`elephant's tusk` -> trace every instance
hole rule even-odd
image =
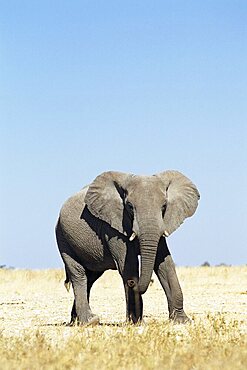
[[[131,241],[133,241],[134,240],[136,236],[135,232],[133,232],[129,239]]]
[[[165,230],[163,235],[164,237],[168,237],[169,235],[168,231]]]

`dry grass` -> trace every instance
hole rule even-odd
[[[101,317],[102,325],[93,328],[67,327],[63,325],[63,321],[68,320],[72,302],[72,293],[67,294],[63,286],[64,273],[60,270],[34,271],[0,270],[0,369],[7,369],[169,369],[247,369],[247,266],[241,267],[219,267],[177,268],[184,294],[186,311],[192,319],[192,324],[184,325],[174,325],[167,321],[167,310],[163,292],[156,279],[144,297],[144,307],[145,323],[140,326],[133,326],[124,324],[124,296],[121,280],[116,272],[107,272],[95,285],[92,292],[92,310]]]

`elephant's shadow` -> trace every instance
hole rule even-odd
[[[89,210],[87,206],[88,205],[84,206],[79,219],[83,219],[96,234],[98,236],[102,243],[104,243],[104,239],[102,239],[102,230],[104,230],[104,233],[107,234],[109,238],[116,237],[125,241],[125,242],[129,240],[128,239],[127,235],[131,236],[132,230],[132,221],[125,210],[123,212],[122,222],[123,234],[121,233],[116,229],[115,229],[109,224],[107,222],[100,219],[94,216]]]
[[[61,322],[59,323],[46,323],[38,325],[36,325],[34,326],[41,327],[71,327],[69,328],[80,327],[76,325],[72,325],[68,322]],[[100,322],[98,325],[101,327],[107,326],[108,327],[124,327],[128,325],[129,323],[125,321],[121,322]],[[84,327],[91,327],[85,325]],[[82,327],[83,329],[83,326],[81,326]]]

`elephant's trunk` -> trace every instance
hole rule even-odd
[[[154,267],[157,250],[158,245],[160,237],[159,231],[155,229],[149,225],[140,229],[139,240],[140,245],[141,263],[141,272],[139,282],[139,290],[140,294],[144,294],[146,291],[149,285]],[[140,231],[143,229],[143,232]]]

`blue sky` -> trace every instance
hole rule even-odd
[[[0,52],[1,192],[0,264],[24,268],[62,267],[54,236],[54,226],[61,206],[66,198],[94,179],[100,173],[109,169],[140,174],[151,174],[170,169],[177,169],[190,177],[200,190],[201,196],[199,207],[193,218],[187,220],[168,240],[171,252],[177,265],[199,265],[205,261],[215,264],[247,264],[246,214],[247,204],[247,151],[246,147],[247,139],[247,1],[60,1],[9,1],[1,3],[0,18]]]

